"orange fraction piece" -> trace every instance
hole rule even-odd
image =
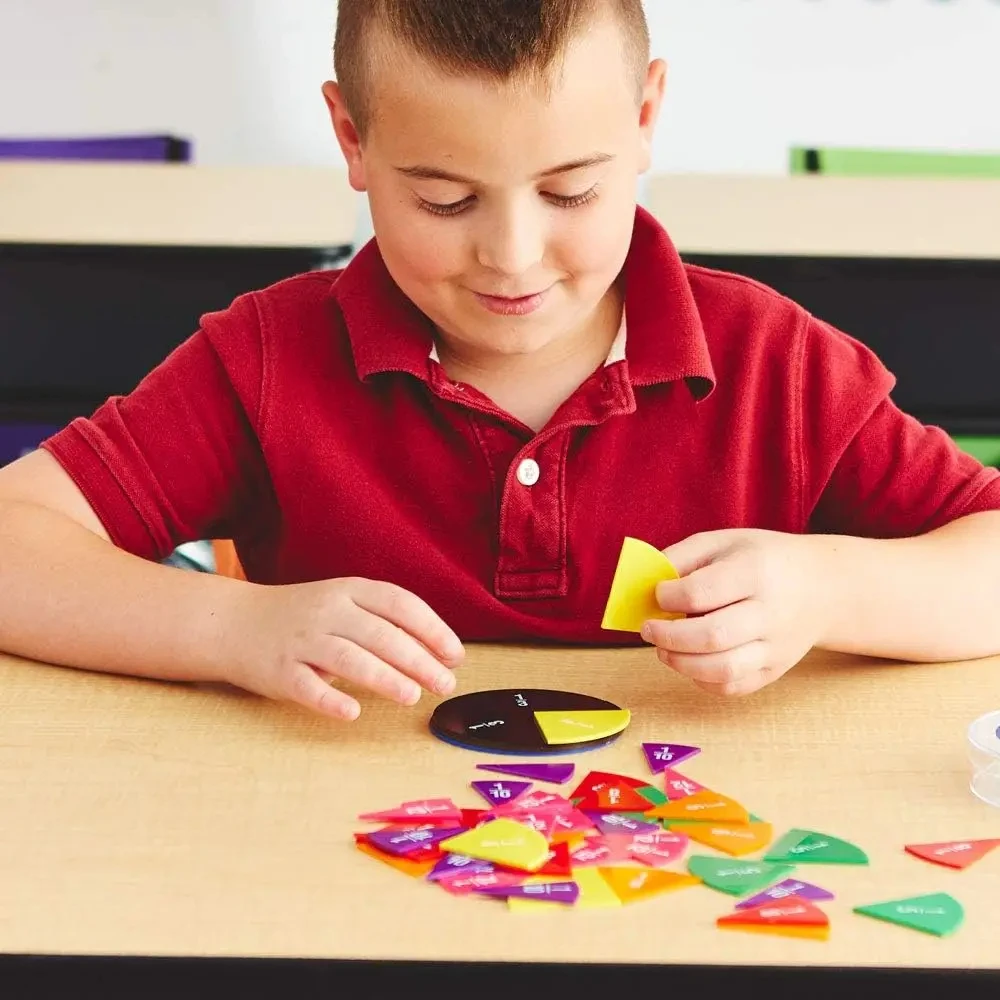
[[[380,861],[397,870],[409,876],[417,878],[426,876],[434,867],[440,856],[426,860],[412,860],[402,856],[393,856],[380,851],[364,840],[356,840],[357,849],[368,856]]]
[[[788,936],[827,939],[829,935],[829,919],[826,913],[813,903],[803,898],[792,896],[784,900],[749,909],[738,910],[717,919],[717,926],[724,929],[742,930],[760,933],[782,934]]]
[[[649,808],[650,802],[627,784],[615,782],[606,785],[584,796],[576,808],[584,812],[602,813],[611,812],[641,812]]]
[[[676,820],[703,821],[749,825],[750,815],[746,808],[731,798],[710,790],[706,789],[693,795],[674,801],[669,801],[646,811],[646,815],[652,818]]]
[[[624,905],[656,895],[677,890],[699,884],[701,880],[695,876],[641,866],[625,866],[621,867],[598,867],[598,871]]]
[[[701,822],[671,822],[670,832],[683,833],[692,840],[713,848],[734,857],[742,857],[766,846],[771,842],[773,831],[771,824],[762,821],[743,824],[716,824]]]

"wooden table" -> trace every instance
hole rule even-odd
[[[495,901],[456,898],[361,855],[352,845],[357,815],[418,797],[447,796],[472,807],[477,798],[468,785],[484,757],[437,742],[426,731],[433,698],[412,709],[367,700],[361,721],[334,725],[239,692],[109,677],[0,658],[0,953],[10,955],[129,956],[393,960],[397,962],[516,962],[585,964],[592,985],[602,962],[624,966],[616,976],[656,972],[662,984],[681,969],[692,975],[803,968],[1000,970],[1000,850],[960,873],[906,855],[903,844],[1000,836],[1000,812],[977,801],[969,791],[964,732],[973,719],[1000,706],[1000,659],[942,666],[902,665],[815,653],[779,682],[749,699],[723,700],[702,693],[663,669],[648,650],[471,648],[458,691],[511,686],[549,686],[604,696],[632,709],[633,723],[617,744],[575,757],[578,778],[592,768],[645,776],[640,741],[674,741],[704,748],[680,770],[706,785],[731,795],[774,824],[775,838],[794,825],[853,840],[869,853],[871,866],[799,868],[800,875],[833,890],[831,940],[816,942],[723,932],[713,922],[734,900],[701,886],[621,909],[518,915]],[[952,892],[966,907],[966,923],[952,938],[939,939],[855,915],[852,906],[936,891]],[[629,978],[616,981],[623,997],[630,993]]]

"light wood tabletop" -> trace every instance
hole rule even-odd
[[[0,658],[0,953],[713,964],[999,968],[1000,850],[962,872],[930,864],[904,853],[903,844],[1000,837],[1000,813],[971,796],[964,735],[973,719],[1000,706],[1000,660],[933,666],[886,663],[815,653],[776,684],[747,699],[725,700],[702,693],[663,668],[649,650],[547,649],[472,646],[458,692],[499,687],[548,687],[595,694],[632,709],[632,726],[610,747],[573,756],[579,778],[592,768],[647,778],[641,741],[679,742],[704,748],[679,770],[738,801],[774,824],[775,839],[790,827],[807,827],[853,841],[869,853],[870,866],[800,866],[798,875],[834,891],[829,941],[783,939],[718,930],[713,921],[733,908],[734,899],[700,885],[617,909],[520,914],[493,900],[455,897],[363,855],[353,846],[353,831],[372,828],[354,817],[413,799],[442,796],[473,808],[478,798],[469,786],[485,756],[441,743],[426,731],[433,698],[409,709],[367,698],[360,721],[339,725],[226,688],[162,684]],[[952,937],[939,939],[853,914],[853,906],[932,892],[950,892],[965,906],[966,922]]]

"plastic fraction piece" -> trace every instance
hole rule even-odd
[[[663,832],[659,824],[649,822],[644,819],[636,819],[621,813],[595,813],[590,816],[594,825],[602,834],[634,835],[644,833]]]
[[[547,902],[572,905],[576,903],[580,894],[579,886],[575,881],[549,882],[544,882],[523,884],[514,886],[488,887],[476,890],[479,894],[493,896],[506,899],[514,897],[537,899],[543,899]]]
[[[670,829],[675,832],[684,833],[692,840],[734,857],[741,857],[755,852],[770,843],[772,836],[772,826],[768,823],[761,822],[742,824],[680,823],[671,823]]]
[[[624,731],[630,722],[630,712],[626,708],[617,710],[567,711],[535,711],[534,717],[547,743],[551,745],[561,745],[605,739]]]
[[[646,743],[641,744],[648,766],[653,774],[658,774],[664,771],[668,766],[672,767],[702,752],[699,747],[660,743]]]
[[[813,901],[830,900],[834,898],[834,894],[820,887],[794,879],[786,879],[774,885],[749,899],[736,903],[736,909],[751,908],[782,900],[791,896],[795,896]]]
[[[482,797],[492,804],[499,805],[511,803],[515,801],[532,787],[531,782],[521,781],[501,781],[472,781],[471,785]]]
[[[705,885],[733,896],[741,896],[758,892],[778,880],[785,878],[794,870],[792,866],[756,861],[734,861],[729,859],[699,855],[693,855],[688,860],[688,869],[691,874],[701,879]]]
[[[799,829],[792,829],[773,845],[764,856],[765,861],[778,863],[853,864],[865,865],[869,863],[867,855],[858,847],[846,841],[825,834]]]
[[[904,848],[908,853],[927,861],[956,869],[964,869],[978,861],[992,850],[1000,845],[1000,839],[945,842],[930,844],[908,845]]]
[[[619,556],[602,621],[602,629],[639,633],[645,621],[652,619],[674,619],[683,617],[682,613],[665,612],[656,601],[656,586],[661,581],[679,579],[679,574],[668,558],[652,545],[631,537],[625,537]]]
[[[627,847],[628,855],[651,867],[660,867],[671,863],[683,855],[689,844],[687,836],[671,832],[660,831],[653,833],[635,835]]]
[[[427,881],[440,881],[455,877],[477,874],[487,874],[493,872],[496,866],[491,862],[472,858],[465,855],[455,854],[444,854],[427,874]]]
[[[428,799],[405,802],[395,808],[379,812],[362,814],[358,818],[364,821],[384,823],[431,823],[443,825],[456,825],[461,822],[461,810],[449,799]]]
[[[437,859],[415,860],[406,856],[396,856],[384,853],[365,840],[357,840],[354,845],[360,852],[412,877],[419,878],[427,876],[437,863]]]
[[[700,879],[692,875],[666,871],[640,866],[621,867],[602,867],[597,869],[624,905],[657,895],[700,884]]]
[[[466,832],[465,827],[434,827],[410,829],[388,828],[367,834],[367,842],[380,851],[396,856],[412,854]]]
[[[829,917],[810,900],[794,897],[780,902],[770,902],[754,908],[740,909],[717,919],[716,923],[720,928],[777,934],[788,936],[827,939],[829,935]]]
[[[531,780],[557,784],[563,784],[571,779],[575,771],[575,764],[534,764],[530,763],[510,764],[491,763],[475,765],[477,769]]]
[[[643,789],[647,786],[644,781],[615,773],[598,771],[590,771],[569,795],[571,799],[585,798],[597,792],[602,788],[608,785],[623,785],[638,789]]]
[[[674,801],[691,796],[698,792],[706,790],[704,786],[672,769],[668,768],[663,771],[665,798]]]
[[[497,870],[492,872],[480,873],[472,873],[438,881],[437,884],[448,893],[455,896],[469,896],[482,890],[489,888],[510,887],[522,884],[527,876],[516,873]]]
[[[560,906],[545,898],[509,897],[507,901],[508,908],[514,912],[534,913],[555,912],[572,912],[577,909],[620,907],[622,902],[596,868],[583,868],[575,871],[573,877],[579,888],[579,895],[575,906],[571,907]],[[549,880],[535,877],[526,881],[524,885],[539,884]]]
[[[472,830],[468,830],[440,843],[441,850],[465,855],[497,864],[531,872],[543,866],[548,859],[549,847],[545,837],[537,831],[524,824],[508,818],[501,818],[490,821]]]
[[[960,903],[949,894],[939,893],[856,907],[853,912],[937,936],[945,936],[956,930],[964,920],[964,912]]]
[[[647,812],[648,817],[670,820],[700,820],[718,823],[729,823],[746,824],[750,822],[750,814],[741,804],[728,797],[709,790],[703,790],[685,798],[655,807]]]
[[[654,806],[662,805],[668,801],[668,796],[663,792],[653,786],[644,786],[635,789],[650,804]]]

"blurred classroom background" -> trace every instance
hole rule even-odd
[[[50,430],[124,391],[193,331],[202,312],[226,306],[236,294],[298,271],[342,264],[371,233],[364,200],[348,189],[319,88],[332,74],[333,0],[0,0],[0,465],[31,448]],[[662,219],[685,257],[764,279],[875,349],[898,377],[897,401],[923,420],[941,425],[984,461],[1000,463],[1000,54],[999,0],[647,0],[654,52],[670,63],[668,90],[651,174],[641,185],[641,201]]]

